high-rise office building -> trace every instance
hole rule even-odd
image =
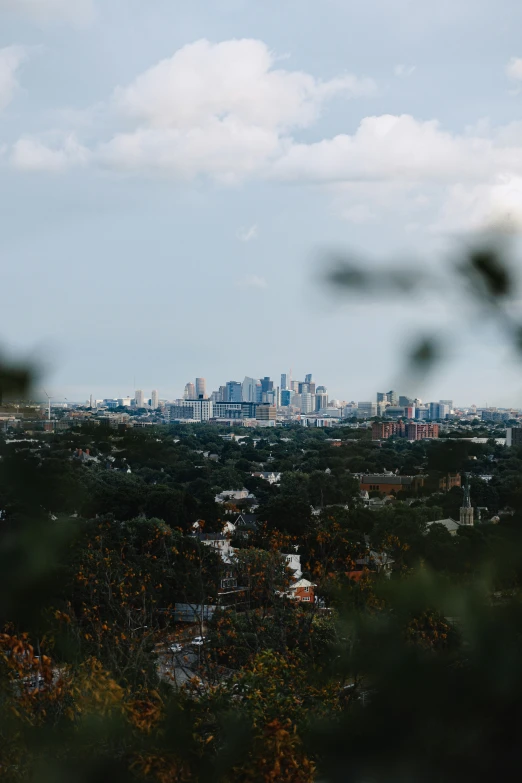
[[[284,389],[282,390],[281,391],[281,406],[285,407],[290,405],[293,397],[294,393],[292,390],[288,389]]]
[[[262,392],[261,399],[261,403],[266,404],[277,405],[277,390],[270,390],[272,391]]]
[[[326,389],[323,387],[318,387],[317,391],[315,395],[315,410],[319,411],[328,407],[328,395]],[[319,391],[323,389],[325,391]]]
[[[206,383],[205,378],[195,378],[195,387],[196,399],[206,399]]]
[[[398,404],[398,397],[397,393],[393,390],[391,390],[386,393],[387,399],[388,402],[393,406],[397,406]]]
[[[257,384],[259,384],[260,398],[261,396],[261,384],[259,380],[254,378],[249,377],[245,377],[242,386],[242,400],[246,402],[258,402],[257,395]]]
[[[144,406],[144,394],[142,390],[136,390],[135,395],[135,404],[137,408],[143,408]]]
[[[235,381],[229,381],[226,385],[226,393],[225,402],[242,402],[242,383]]]
[[[388,401],[388,397],[387,393],[377,392],[377,403],[387,403]]]
[[[375,402],[367,401],[358,402],[357,409],[357,414],[358,418],[366,419],[371,418],[377,415],[377,405]]]
[[[312,381],[312,373],[305,375],[305,383],[310,384]]]
[[[218,401],[223,402],[227,401],[227,396],[226,398],[227,393],[226,389],[226,385],[222,385],[219,387],[218,396]]]
[[[431,420],[444,419],[449,413],[449,406],[443,403],[431,402],[429,404],[429,416]]]
[[[301,408],[301,394],[295,393],[295,391],[292,395],[291,399],[291,403],[292,407],[294,407],[300,410]]]
[[[281,391],[288,389],[288,376],[286,373],[282,373],[284,374],[281,374]]]
[[[399,398],[398,405],[402,407],[409,407],[413,405],[413,399],[410,398],[404,395],[400,395]]]
[[[310,413],[314,411],[315,405],[315,396],[308,392],[306,392],[301,394],[301,413]]]
[[[454,407],[453,400],[439,400],[439,402],[440,404],[448,406],[450,414]]]
[[[196,393],[195,389],[195,385],[190,382],[185,385],[185,387],[183,397],[185,399],[191,400],[195,399]]]
[[[262,392],[264,393],[268,392],[273,391],[273,381],[271,381],[270,377],[266,376],[261,380],[261,384]]]
[[[151,407],[154,411],[158,408],[159,400],[158,390],[152,390],[151,397]]]

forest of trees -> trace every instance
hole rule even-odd
[[[364,429],[341,428],[327,432],[294,426],[269,431],[244,431],[242,442],[224,440],[217,425],[178,426],[120,430],[86,425],[64,433],[0,438],[0,608],[2,631],[0,638],[0,771],[5,780],[119,780],[196,781],[431,780],[490,780],[518,727],[522,680],[519,672],[522,482],[522,451],[458,439],[436,442],[388,441],[377,447]],[[469,473],[473,505],[484,508],[480,522],[451,536],[443,526],[426,523],[458,515],[463,491],[402,493],[383,507],[370,508],[362,502],[356,472],[385,470],[439,477],[450,472]],[[181,687],[165,668],[170,643],[186,640],[190,629],[175,621],[174,606],[185,603],[215,606],[205,628],[206,643],[191,659],[190,675]],[[226,522],[254,509],[257,524],[232,538],[234,556],[227,565],[199,533],[220,534]],[[291,577],[284,554],[298,551],[304,576],[315,585],[316,602],[306,606],[287,597]],[[230,567],[247,597],[235,608],[220,609],[220,582]],[[214,500],[221,491],[246,488],[255,499],[222,505]],[[392,564],[391,574],[380,573],[369,553],[384,552]],[[251,475],[262,470],[282,473],[279,485]],[[333,449],[331,437],[343,440]]]

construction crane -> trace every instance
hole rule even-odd
[[[51,398],[45,390],[44,388],[44,392],[48,400],[48,420],[50,423],[51,419]]]

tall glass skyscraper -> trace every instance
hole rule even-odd
[[[229,381],[226,385],[226,402],[242,402],[242,383],[234,381]]]

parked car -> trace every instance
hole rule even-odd
[[[181,653],[183,649],[182,645],[178,644],[179,643],[175,643],[170,645],[169,649],[171,653],[176,654]]]
[[[207,637],[198,636],[194,638],[193,638],[191,642],[193,646],[201,647],[202,646],[207,642]]]

